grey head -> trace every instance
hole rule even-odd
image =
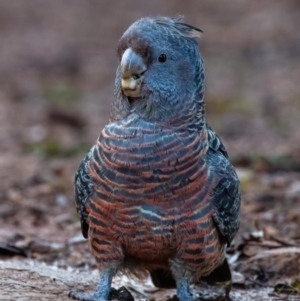
[[[203,97],[204,91],[204,65],[198,47],[198,42],[201,30],[190,25],[183,23],[182,17],[178,16],[173,18],[163,17],[150,17],[139,19],[128,28],[119,41],[118,48],[119,65],[117,71],[115,85],[115,97],[111,113],[111,120],[119,120],[134,112],[144,119],[153,122],[169,121],[175,118],[184,118],[186,114],[194,114],[199,119],[201,114],[204,115]]]

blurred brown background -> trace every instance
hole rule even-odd
[[[79,225],[73,202],[73,177],[82,157],[93,144],[108,118],[109,104],[112,99],[115,71],[117,65],[116,50],[118,39],[131,23],[143,16],[160,14],[170,16],[179,13],[185,15],[185,21],[204,30],[200,48],[205,62],[207,83],[206,96],[207,120],[223,140],[240,175],[243,191],[243,222],[239,237],[246,231],[272,229],[280,235],[290,234],[290,239],[297,239],[300,217],[300,116],[300,1],[267,0],[263,1],[220,0],[190,1],[171,0],[165,1],[112,1],[108,0],[72,1],[48,0],[40,1],[28,0],[0,1],[0,241],[28,247],[29,243],[37,239],[61,242],[79,233]],[[70,260],[69,265],[80,266],[77,262]],[[45,261],[51,262],[48,256]]]

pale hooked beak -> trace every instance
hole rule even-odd
[[[129,47],[124,53],[121,60],[121,84],[123,92],[126,96],[136,98],[141,96],[140,90],[143,76],[147,69],[143,61],[142,57],[138,55]]]

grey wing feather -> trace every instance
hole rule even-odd
[[[89,162],[92,156],[93,148],[87,154],[82,161],[75,175],[74,185],[76,209],[80,217],[82,234],[86,239],[88,236],[88,229],[89,229],[87,220],[88,214],[86,208],[86,204],[88,200],[93,191],[93,186],[92,179],[89,172]]]
[[[211,202],[215,209],[215,212],[213,216],[214,221],[218,229],[229,246],[238,230],[240,222],[240,205],[241,201],[240,184],[238,177],[232,165],[228,159],[228,155],[225,147],[218,136],[217,136],[207,124],[208,139],[209,143],[208,160],[210,164],[215,171],[219,181],[212,194],[212,198]]]
[[[208,136],[209,146],[212,150],[221,152],[225,157],[226,158],[228,158],[228,154],[226,149],[220,138],[218,136],[212,129],[209,125],[209,124],[206,123],[206,128]]]

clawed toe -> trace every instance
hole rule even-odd
[[[68,295],[68,297],[74,299],[74,300],[87,301],[108,301],[106,300],[97,298],[96,294],[94,293],[84,293],[73,290],[71,290]]]
[[[130,292],[124,287],[122,287],[117,290],[113,288],[110,291],[108,299],[106,299],[102,297],[101,296],[98,291],[97,291],[93,293],[85,293],[72,290],[69,292],[68,297],[74,299],[74,300],[89,301],[101,301],[116,300],[121,300],[134,301],[134,299]]]

